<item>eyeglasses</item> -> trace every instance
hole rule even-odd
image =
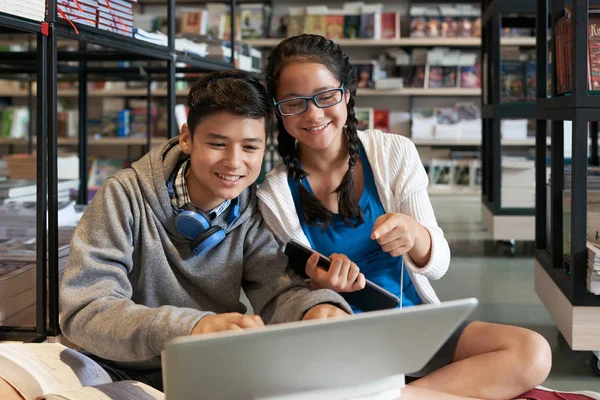
[[[339,88],[325,90],[309,97],[298,97],[284,100],[279,102],[273,101],[275,106],[282,116],[288,116],[302,114],[308,107],[308,102],[312,100],[315,105],[320,108],[327,108],[338,104],[342,101],[344,90],[344,86],[343,82]]]

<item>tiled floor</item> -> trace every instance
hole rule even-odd
[[[473,318],[485,321],[517,325],[532,329],[543,335],[550,343],[553,349],[553,368],[550,376],[544,385],[555,389],[566,390],[586,389],[600,391],[600,377],[593,372],[591,365],[594,356],[589,352],[573,352],[554,324],[550,316],[535,294],[533,287],[533,243],[517,243],[517,255],[513,257],[506,257],[496,248],[496,244],[484,230],[480,216],[481,202],[475,198],[433,197],[432,201],[439,225],[443,228],[450,245],[453,255],[449,271],[441,280],[433,283],[435,289],[442,301],[466,297],[478,297],[480,305]]]

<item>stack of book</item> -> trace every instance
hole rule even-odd
[[[23,203],[7,203],[0,205],[0,219],[3,221],[0,227],[0,240],[17,239],[28,240],[36,237],[37,223],[37,204],[34,202],[25,202]],[[74,228],[81,217],[83,211],[76,207],[74,202],[60,202],[58,205],[58,212],[59,240],[63,239],[63,241],[68,243],[73,232]]]
[[[97,27],[100,29],[130,37],[133,36],[133,9],[132,0],[97,0],[98,5],[97,12]]]
[[[35,326],[36,284],[36,245],[30,241],[22,241],[13,239],[0,242],[0,324],[6,326]],[[69,253],[69,244],[63,242],[59,247],[59,280],[62,277]]]
[[[37,175],[36,166],[36,155],[28,154],[13,154],[11,155],[6,155],[4,158],[6,162],[8,171],[8,176],[12,179],[30,179],[35,180]]]
[[[43,21],[45,16],[46,6],[46,0],[2,0],[0,3],[0,11],[9,14],[36,21]]]
[[[8,179],[6,180],[0,180],[0,203],[12,203],[37,202],[37,188],[36,181],[32,179]],[[70,190],[75,189],[79,187],[79,180],[60,180],[57,185],[58,190],[57,195],[59,202],[68,202],[70,197]]]
[[[89,26],[96,27],[97,12],[98,4],[97,0],[58,0],[57,5],[58,16],[71,22]]]
[[[600,244],[587,241],[588,256],[588,260],[587,265],[588,265],[587,274],[587,289],[592,293],[596,295],[600,295]]]

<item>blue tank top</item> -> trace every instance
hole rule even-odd
[[[372,169],[361,143],[359,147],[364,174],[364,188],[358,204],[363,212],[364,223],[356,227],[347,226],[338,214],[334,214],[333,222],[325,231],[316,225],[309,226],[303,217],[299,194],[299,189],[297,183],[288,177],[288,181],[302,229],[313,249],[326,256],[336,253],[344,254],[358,266],[367,279],[396,295],[400,296],[400,278],[403,262],[402,257],[394,257],[383,251],[377,241],[370,238],[374,224],[377,218],[385,213],[377,192]],[[406,307],[422,303],[406,269],[404,269],[402,306]],[[304,178],[301,183],[312,193],[313,192],[308,179]]]

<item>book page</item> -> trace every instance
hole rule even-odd
[[[164,400],[165,397],[163,393],[143,383],[134,381],[120,381],[93,387],[85,387],[79,390],[73,391],[68,391],[55,394],[50,394],[45,397],[46,400]]]
[[[57,343],[41,343],[39,344],[6,344],[0,345],[0,375],[12,385],[28,400],[49,393],[81,388],[83,386],[92,386],[111,382],[109,375],[95,362],[84,355]]]

